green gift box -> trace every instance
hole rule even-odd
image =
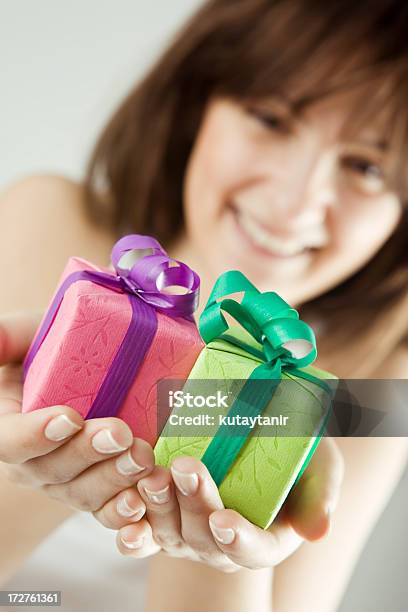
[[[198,412],[187,401],[181,401],[164,427],[154,449],[156,463],[169,467],[175,456],[188,455],[200,458],[207,467],[216,483],[225,507],[234,509],[255,524],[263,528],[269,527],[281,508],[290,491],[305,470],[324,432],[331,409],[331,400],[337,379],[334,375],[312,366],[317,354],[315,337],[312,330],[287,303],[274,292],[261,293],[241,272],[233,270],[222,274],[216,282],[199,322],[200,333],[206,343],[182,388],[182,398],[194,396],[202,388],[207,392],[211,385],[229,399],[227,405],[221,404],[212,415],[212,408],[202,408],[198,410],[214,421],[209,427],[191,429],[177,425]],[[229,325],[222,312],[229,313],[240,325]],[[226,296],[243,291],[241,302]]]

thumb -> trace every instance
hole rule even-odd
[[[0,316],[0,366],[10,363],[21,362],[28,350],[42,317],[41,312],[32,312],[30,313],[20,313]]]
[[[295,531],[304,538],[311,541],[319,539],[326,535],[330,528],[330,516],[337,504],[344,473],[344,460],[341,452],[332,438],[324,436],[320,442],[307,468],[285,502],[286,510],[285,514]]]

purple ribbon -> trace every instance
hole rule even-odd
[[[54,321],[66,291],[73,283],[83,280],[92,282],[112,290],[127,294],[132,307],[132,315],[130,324],[116,355],[86,418],[113,416],[118,412],[154,338],[157,328],[156,310],[175,317],[180,316],[193,321],[193,314],[198,305],[200,281],[198,275],[185,264],[177,260],[171,259],[158,242],[152,237],[136,234],[123,237],[117,242],[112,250],[111,259],[117,274],[85,270],[72,273],[63,282],[57,292],[38,332],[24,360],[23,369],[25,379],[32,362]],[[171,294],[163,292],[168,286],[181,286],[189,291],[182,294]],[[130,264],[126,265],[126,260],[130,260]]]

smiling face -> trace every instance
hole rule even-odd
[[[401,213],[400,201],[387,182],[384,152],[377,144],[381,139],[380,126],[367,128],[352,138],[345,133],[347,99],[318,101],[300,117],[294,114],[286,102],[276,99],[262,103],[243,105],[226,98],[213,98],[208,105],[187,166],[184,187],[184,205],[187,240],[202,271],[212,282],[216,276],[228,269],[240,269],[261,291],[274,290],[294,306],[320,295],[350,276],[371,259],[394,231]]]

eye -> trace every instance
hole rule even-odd
[[[246,112],[251,116],[258,122],[263,126],[270,130],[271,130],[286,134],[290,132],[290,123],[288,118],[275,112],[266,111],[252,107],[247,107]]]
[[[384,172],[380,164],[369,159],[357,156],[345,156],[342,161],[342,166],[349,174],[354,185],[361,190],[370,193],[377,193],[384,189],[386,180]]]
[[[355,157],[346,157],[344,160],[344,166],[364,176],[368,176],[376,178],[383,178],[383,172],[380,166],[366,159]]]

